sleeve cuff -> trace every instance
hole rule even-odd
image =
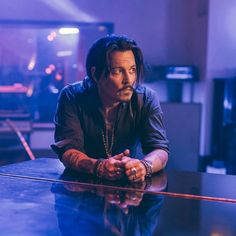
[[[66,139],[59,141],[54,143],[54,144],[51,145],[52,150],[57,154],[60,156],[62,156],[64,152],[70,148],[74,148],[69,145],[73,142],[72,141],[71,139]]]

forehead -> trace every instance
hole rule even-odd
[[[130,50],[126,51],[114,51],[109,54],[109,62],[110,66],[114,67],[115,66],[123,66],[127,65],[131,66],[135,65],[135,58],[133,52]]]

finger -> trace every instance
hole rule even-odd
[[[142,199],[142,195],[139,194],[135,192],[132,192],[125,195],[125,203],[130,206],[138,206]]]
[[[123,212],[123,213],[127,215],[129,210],[127,204],[123,203],[118,205],[119,207]]]
[[[135,176],[134,182],[141,182],[145,181],[145,172],[143,172],[142,170],[138,172],[137,173]]]
[[[119,170],[124,171],[125,169],[124,164],[122,162],[118,162],[118,161],[114,163],[114,167],[115,166],[117,171],[121,171]]]
[[[143,177],[138,177],[140,178],[135,178],[132,182],[136,183],[140,183],[145,181],[145,178]]]
[[[105,169],[110,172],[115,172],[117,170],[118,166],[117,167],[118,163],[117,165],[116,162],[112,157],[111,159],[107,159],[104,164]],[[120,169],[121,171],[121,168]]]
[[[109,203],[114,204],[120,204],[120,195],[118,193],[114,194],[113,193],[110,193],[106,194],[106,199]]]
[[[110,173],[111,173],[115,172],[115,168],[114,165],[107,163],[105,166],[105,170]]]
[[[130,157],[124,156],[121,161],[125,168],[126,163],[130,161],[132,159]]]
[[[117,180],[121,179],[125,177],[125,174],[121,172],[116,172],[114,176],[115,179]]]
[[[141,166],[141,162],[137,159],[130,158],[130,160],[129,161],[125,163],[125,168],[128,169],[135,167],[134,166],[138,167],[136,166]]]
[[[138,206],[142,200],[142,198],[138,198],[134,200],[126,200],[127,205],[132,206]]]
[[[115,175],[108,174],[104,176],[106,177],[105,178],[108,180],[114,181],[118,179]]]
[[[138,166],[132,166],[132,168],[127,169],[125,172],[127,176],[130,176],[135,175],[139,177],[143,175],[145,175],[145,171],[141,168]]]
[[[129,180],[131,183],[141,183],[145,181],[143,180],[145,179],[141,178],[130,177]]]
[[[114,159],[119,160],[123,160],[121,159],[125,156],[123,152],[114,156],[113,157]]]
[[[124,168],[117,167],[113,165],[108,165],[105,170],[106,170],[106,171],[109,175],[118,176],[123,176],[125,175],[125,171]]]
[[[125,149],[123,153],[125,157],[126,156],[129,156],[130,154],[130,150],[129,149]]]
[[[142,170],[135,173],[128,173],[127,176],[130,182],[135,182],[133,183],[141,182],[145,181],[145,175],[143,171]]]
[[[134,199],[139,199],[143,197],[144,193],[140,192],[129,192],[131,193],[126,193],[125,197],[128,196],[128,199],[133,199],[136,200]]]
[[[143,177],[140,182],[132,182],[132,187],[135,188],[141,189],[145,189],[146,185],[145,177]]]
[[[119,167],[115,167],[115,165],[110,163],[110,165],[108,162],[104,169],[104,175],[106,175],[106,178],[110,180],[117,180],[121,179],[125,177],[125,173],[124,169]]]
[[[136,174],[131,174],[126,176],[128,177],[128,178],[130,182],[134,182],[136,180],[134,179],[138,179],[137,178]]]
[[[125,172],[125,168],[123,163],[119,161],[114,161],[116,162],[110,162],[107,167],[109,171],[116,172],[120,172],[124,173]]]

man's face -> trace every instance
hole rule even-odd
[[[133,88],[135,84],[137,77],[137,72],[135,60],[133,52],[130,50],[122,52],[123,51],[115,51],[111,53],[109,57],[110,69],[106,78],[104,75],[104,73],[98,81],[98,85],[99,93],[102,99],[103,103],[107,104],[119,102],[126,102],[130,100],[132,96],[133,92]]]

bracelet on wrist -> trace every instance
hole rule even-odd
[[[145,177],[150,178],[152,175],[152,162],[148,160],[142,159],[144,160],[140,160],[140,161],[144,166],[146,170],[146,174]]]
[[[97,177],[102,177],[100,176],[99,175],[99,169],[101,165],[104,160],[105,159],[99,159],[95,162],[93,170],[93,175]]]

